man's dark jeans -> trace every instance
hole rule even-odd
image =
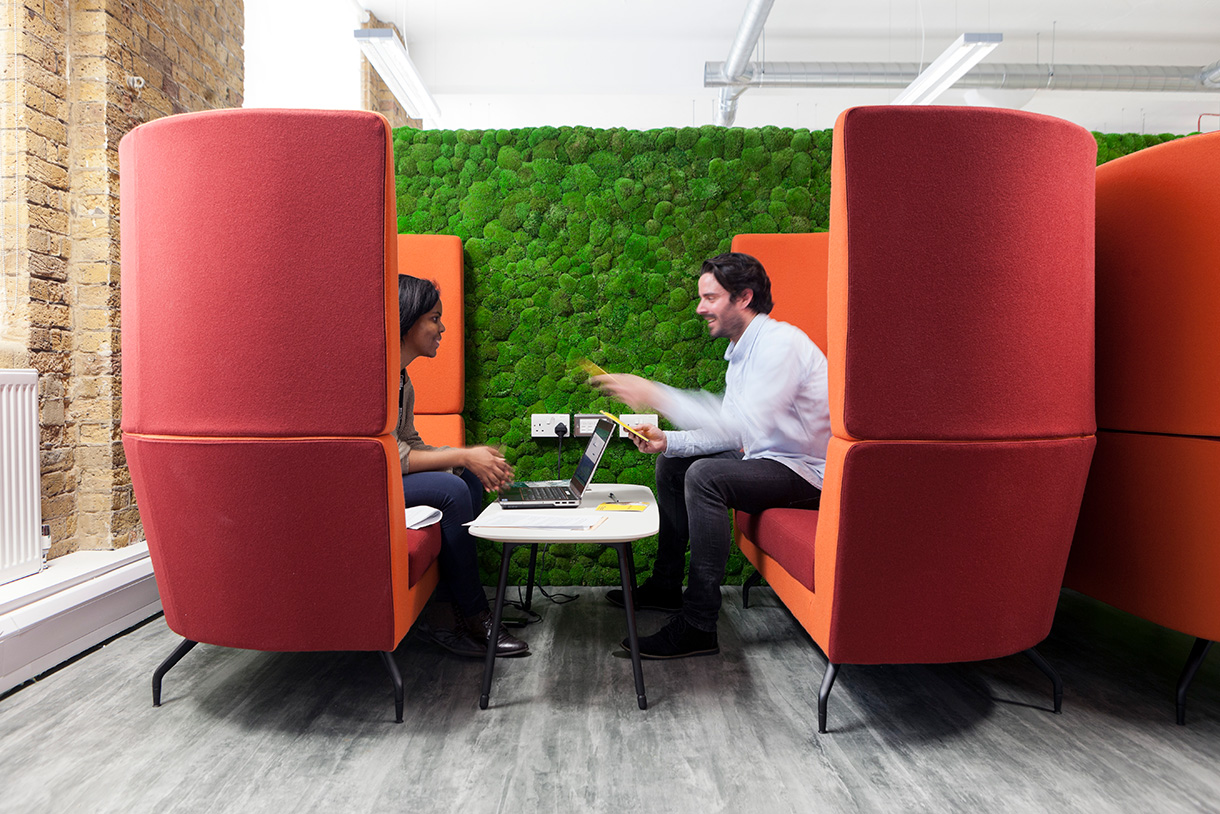
[[[658,554],[650,581],[661,589],[679,589],[684,575],[684,561],[688,540],[691,549],[689,583],[683,595],[682,615],[694,627],[707,631],[715,631],[721,602],[720,586],[723,581],[731,543],[731,523],[728,508],[740,509],[753,514],[774,507],[818,509],[822,492],[778,461],[762,459],[743,460],[741,452],[723,452],[708,456],[672,457],[659,456],[656,465],[657,498],[660,511]]]

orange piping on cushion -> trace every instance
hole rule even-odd
[[[396,449],[396,441],[391,432],[372,436],[220,436],[147,434],[125,431],[122,435],[142,440],[156,441],[215,443],[247,443],[321,441],[361,441],[378,440],[384,444],[388,443]]]
[[[396,642],[401,642],[423,610],[439,582],[439,566],[435,561],[414,586],[404,587],[407,583],[404,570],[400,577],[396,567],[392,575],[394,602],[394,634]]]
[[[837,560],[842,489],[845,460],[855,442],[832,437],[828,446],[816,536],[818,543],[814,560],[814,584],[816,588],[814,613],[818,626],[810,632],[831,661],[835,661],[835,648],[832,636],[837,586]]]
[[[398,320],[398,245],[392,133],[388,121],[382,114],[376,114],[381,118],[386,140],[385,169],[386,178],[384,190],[385,202],[384,263],[385,287],[385,309],[387,364],[386,401],[386,422],[382,434],[392,433],[396,427],[398,411],[398,382],[401,370],[399,325]]]
[[[437,562],[433,562],[414,586],[410,585],[408,535],[412,533],[405,525],[405,511],[390,511],[390,544],[391,580],[394,614],[394,642],[400,642],[416,619],[438,583],[439,573]],[[389,507],[405,506],[399,452],[394,437],[380,437],[387,464],[387,498]]]

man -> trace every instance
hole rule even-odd
[[[634,375],[594,376],[593,382],[635,410],[650,406],[684,430],[665,431],[648,424],[638,428],[648,440],[633,439],[641,452],[661,454],[656,463],[657,496],[661,515],[658,552],[652,575],[634,591],[635,607],[678,611],[656,634],[639,639],[642,657],[669,658],[719,653],[716,629],[723,581],[731,540],[730,508],[756,513],[774,507],[818,508],[830,430],[826,357],[801,330],[767,316],[772,308],[769,279],[760,262],[747,254],[729,253],[706,260],[699,271],[697,314],[707,321],[711,338],[728,338],[726,384],[722,401],[705,393],[684,392]],[[691,557],[688,587],[682,592],[685,552],[689,540]],[[624,603],[622,590],[613,590],[607,599],[620,606]]]

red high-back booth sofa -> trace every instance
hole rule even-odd
[[[378,650],[394,681],[397,719],[402,720],[403,686],[392,655],[437,583],[438,526],[411,532],[405,526],[401,471],[395,440],[400,372],[397,294],[398,248],[390,129],[382,116],[367,112],[228,110],[168,117],[137,127],[121,141],[123,441],[168,626],[186,639],[154,675],[154,703],[160,703],[161,677],[198,642],[267,651]]]
[[[1220,358],[1220,230],[1215,222],[1220,200],[1220,134],[1212,133],[1172,141],[1111,161],[1097,168],[1097,385],[1098,443],[1064,584],[1121,609],[1196,638],[1177,685],[1176,712],[1179,725],[1185,722],[1185,692],[1214,640],[1220,637]]]
[[[876,107],[844,111],[834,129],[829,236],[738,236],[733,249],[757,254],[772,275],[777,317],[795,287],[821,287],[820,268],[828,275],[826,311],[791,320],[805,328],[828,352],[832,432],[820,511],[776,509],[736,516],[737,544],[829,659],[819,697],[819,732],[825,732],[827,697],[841,664],[926,663],[984,660],[1026,651],[1055,684],[1055,709],[1059,709],[1062,683],[1034,648],[1050,631],[1093,447],[1093,232],[1095,141],[1086,130],[1059,119],[1005,110],[931,107]]]

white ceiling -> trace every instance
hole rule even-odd
[[[357,2],[402,30],[413,58],[443,110],[438,126],[475,128],[567,124],[642,127],[710,124],[717,90],[702,87],[704,62],[724,60],[745,7],[745,0],[371,0],[329,0],[354,17]],[[1136,64],[1205,66],[1220,59],[1220,0],[891,0],[775,0],[757,55],[768,61],[929,62],[962,31],[1001,32],[1005,40],[988,60],[1016,63]],[[1199,114],[1220,114],[1220,93],[1009,92],[967,97],[966,91],[951,91],[939,100],[948,103],[992,103],[1063,116],[1090,128],[1112,132],[1188,132],[1195,129]],[[840,110],[852,104],[886,104],[898,91],[869,89],[795,90],[750,89],[741,97],[736,124],[829,128]],[[247,25],[248,51],[256,50],[256,29]],[[1204,118],[1204,130],[1216,129],[1219,117]],[[248,9],[275,0],[246,0]]]

